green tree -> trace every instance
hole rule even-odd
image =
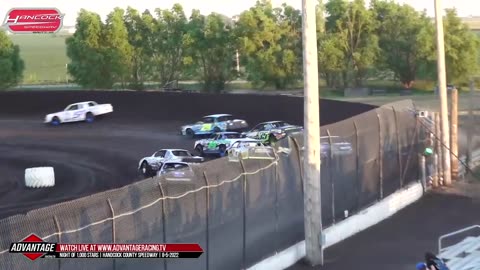
[[[340,86],[340,79],[342,74],[346,69],[346,63],[344,51],[341,50],[341,45],[337,35],[330,33],[324,33],[319,36],[318,53],[319,73],[325,80],[328,87],[336,88]]]
[[[86,88],[112,88],[114,84],[114,77],[110,66],[110,62],[107,56],[104,44],[104,38],[103,36],[104,26],[98,14],[81,9],[76,21],[76,30],[72,37],[66,38],[67,54],[71,61],[68,67],[69,74],[73,77],[75,82]]]
[[[326,4],[326,9],[328,14],[327,21],[327,31],[334,34],[338,40],[340,47],[344,54],[345,64],[347,68],[343,73],[344,86],[347,87],[349,82],[353,81],[353,85],[357,87],[362,85],[363,81],[367,75],[369,70],[373,68],[379,52],[378,39],[376,32],[377,23],[371,11],[367,9],[363,0],[355,0],[351,2],[344,0],[333,0]]]
[[[444,19],[444,23],[446,64],[447,78],[448,82],[458,84],[467,82],[471,76],[477,74],[478,70],[478,60],[479,55],[478,51],[480,46],[479,38],[472,32],[466,24],[462,22],[460,18],[458,17],[455,9],[446,9],[446,16]]]
[[[151,24],[150,23],[150,28],[148,22],[144,20],[149,13],[147,11],[142,15],[136,10],[130,7],[128,7],[124,17],[124,21],[128,34],[128,43],[132,46],[131,65],[131,82],[130,86],[135,89],[143,89],[145,80],[147,78],[151,75],[148,68],[148,60],[150,57],[148,48],[148,40],[151,35],[153,35]],[[150,18],[153,19],[153,18],[150,14]]]
[[[188,21],[182,6],[179,4],[175,4],[171,10],[155,9],[157,17],[155,21],[153,45],[153,60],[155,64],[155,70],[156,78],[164,85],[179,79],[183,68],[188,59],[186,56],[185,48],[189,46],[187,33]]]
[[[198,10],[193,10],[189,25],[189,34],[190,54],[192,58],[194,70],[197,70],[201,79],[203,86],[206,91],[219,92],[225,88],[225,83],[233,79],[236,73],[234,69],[233,60],[235,49],[235,43],[233,30],[229,21],[222,15],[213,13],[207,16],[202,16]]]
[[[375,0],[371,2],[371,7],[379,24],[377,31],[379,38],[379,45],[381,49],[381,54],[379,58],[379,68],[385,68],[391,70],[404,86],[407,89],[412,87],[421,66],[431,61],[435,58],[434,37],[434,32],[433,25],[425,13],[420,13],[415,10],[409,5],[401,5],[391,2]]]
[[[239,47],[247,74],[247,79],[255,85],[264,87],[265,86],[272,85],[279,89],[294,85],[301,77],[302,72],[301,65],[302,61],[301,52],[301,21],[300,12],[284,4],[282,8],[274,9],[269,1],[257,1],[255,6],[244,12],[240,16],[236,26]]]
[[[107,17],[106,24],[104,30],[105,43],[104,46],[104,55],[111,68],[112,78],[115,82],[121,82],[123,87],[125,87],[125,83],[130,80],[130,78],[132,67],[132,62],[133,48],[128,39],[129,35],[124,20],[125,10],[116,7]]]
[[[23,76],[24,66],[25,68],[24,62],[20,56],[20,50],[18,46],[13,44],[13,43],[4,31],[0,30],[0,89],[5,89],[16,85],[22,80]]]

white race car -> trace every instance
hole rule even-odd
[[[168,161],[171,162],[185,162],[195,163],[205,161],[202,157],[192,155],[188,150],[180,149],[161,149],[150,155],[152,156],[142,158],[139,162],[138,167],[139,171],[146,177],[151,177],[155,175],[159,170],[164,162]]]
[[[265,145],[263,141],[249,138],[246,138],[241,140],[234,142],[228,150],[228,155],[229,161],[237,162],[241,159],[275,159],[275,151],[273,147]]]
[[[157,176],[162,176],[168,181],[191,181],[194,177],[195,175],[192,169],[189,164],[190,163],[184,162],[167,161],[163,163],[162,163],[157,173]]]
[[[64,110],[59,112],[53,113],[46,115],[44,122],[52,125],[57,126],[63,123],[72,122],[84,121],[90,123],[94,121],[95,117],[109,113],[113,112],[113,106],[110,104],[99,104],[93,101],[88,101],[84,102],[81,102],[68,105]]]

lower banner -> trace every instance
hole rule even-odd
[[[9,253],[19,253],[32,260],[40,258],[86,258],[90,259],[99,258],[148,258],[157,259],[180,258],[198,258],[203,254],[203,250],[199,244],[186,243],[164,244],[149,243],[135,244],[114,244],[108,243],[104,244],[100,243],[84,244],[74,244],[54,243],[46,242],[35,234],[31,234],[20,242],[11,243]]]

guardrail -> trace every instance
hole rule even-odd
[[[438,242],[438,253],[439,255],[442,251],[442,240],[444,240],[446,238],[460,234],[468,231],[476,229],[480,229],[480,225],[472,225],[474,226],[467,227],[457,231],[447,234],[440,236]]]

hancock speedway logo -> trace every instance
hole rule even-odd
[[[13,33],[54,33],[60,30],[63,22],[64,14],[61,14],[59,10],[55,8],[14,8],[9,11],[6,16],[4,21],[3,26]]]

